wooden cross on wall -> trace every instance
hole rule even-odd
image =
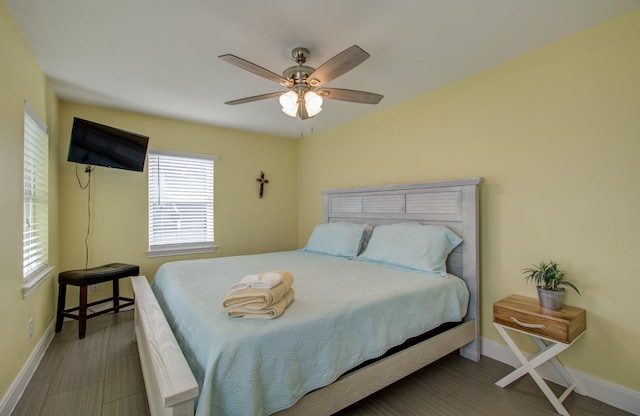
[[[257,178],[257,181],[261,183],[260,184],[259,198],[263,198],[264,186],[267,183],[269,183],[269,180],[265,179],[265,175],[263,171],[261,171],[260,178]]]

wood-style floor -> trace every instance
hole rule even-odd
[[[139,360],[133,336],[133,311],[116,314],[106,314],[88,321],[86,338],[82,340],[77,339],[77,321],[65,322],[62,332],[56,334],[42,361],[12,415],[81,416],[143,416],[149,414]],[[509,366],[486,357],[475,363],[465,359],[454,353],[348,408],[339,413],[340,416],[463,416],[472,415],[511,416],[535,416],[556,415],[555,411],[528,375],[503,389],[492,384],[513,369]],[[564,403],[572,416],[619,416],[631,414],[573,392]]]

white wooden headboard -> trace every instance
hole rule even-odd
[[[323,191],[323,222],[347,221],[352,222],[366,222],[374,225],[399,222],[417,222],[427,224],[446,225],[464,239],[463,243],[454,250],[448,258],[447,271],[460,277],[466,282],[470,292],[470,301],[465,321],[475,320],[476,334],[479,335],[479,288],[479,235],[478,188],[484,178],[467,179],[345,189]],[[475,342],[463,347],[461,354],[470,358],[479,359],[478,335]]]

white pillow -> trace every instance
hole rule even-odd
[[[397,223],[377,226],[373,229],[373,233],[364,252],[357,259],[398,268],[421,271],[446,276],[446,261],[449,254],[455,247],[461,243],[462,239],[447,227],[434,225],[426,225],[415,223]]]
[[[358,255],[365,235],[365,230],[371,227],[367,224],[361,224],[345,222],[335,222],[331,223],[323,223],[316,226],[306,246],[303,251],[313,252],[318,253],[348,258],[352,258]]]

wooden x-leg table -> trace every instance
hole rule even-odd
[[[498,386],[504,388],[527,373],[529,373],[558,413],[564,416],[570,416],[568,412],[562,403],[571,392],[575,390],[578,393],[584,395],[585,393],[578,383],[558,360],[556,356],[563,351],[567,349],[578,339],[585,333],[583,332],[579,335],[570,343],[563,343],[535,334],[514,328],[509,327],[493,322],[496,328],[521,363],[522,365],[506,376],[495,383]],[[568,383],[569,387],[557,398],[545,381],[535,369],[545,362],[550,362]],[[521,352],[521,351],[509,334],[507,330],[519,332],[528,335],[536,344],[541,350],[529,359]]]

